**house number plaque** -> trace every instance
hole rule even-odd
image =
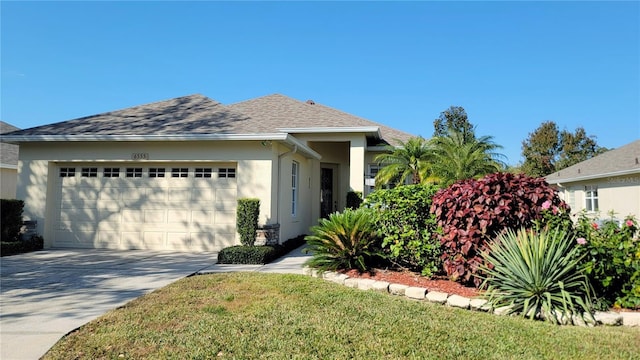
[[[134,160],[149,160],[149,153],[132,153],[131,155],[131,159]]]

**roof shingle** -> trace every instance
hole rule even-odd
[[[640,173],[640,139],[621,147],[609,151],[559,171],[546,176],[545,179],[552,184],[596,178],[602,176],[614,176],[618,174]]]

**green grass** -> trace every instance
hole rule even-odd
[[[232,273],[189,277],[135,300],[123,307],[106,314],[63,338],[45,355],[44,359],[256,359],[572,359],[640,359],[640,329],[619,327],[598,327],[594,328],[564,327],[512,317],[504,317],[446,307],[375,292],[352,289],[319,279],[304,276],[254,273]]]

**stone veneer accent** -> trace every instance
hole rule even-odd
[[[331,272],[323,272],[307,267],[303,268],[303,275],[321,278],[349,287],[364,290],[370,290],[387,293],[392,295],[403,296],[409,299],[432,302],[448,306],[476,311],[491,312],[497,315],[505,315],[510,307],[504,307],[492,309],[487,305],[487,300],[476,298],[471,299],[454,294],[452,295],[443,292],[433,291],[429,291],[425,288],[390,283],[371,279],[353,278],[341,273]],[[611,311],[607,312],[595,312],[594,317],[598,324],[616,326],[640,326],[640,313],[630,312],[623,312],[619,313]],[[574,320],[578,326],[591,326],[581,321]]]

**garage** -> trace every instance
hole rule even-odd
[[[90,248],[201,251],[216,251],[236,243],[235,216],[237,198],[236,163],[179,163],[121,162],[117,163],[61,163],[56,165],[56,213],[53,246],[63,248]]]

